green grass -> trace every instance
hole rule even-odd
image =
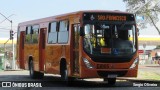
[[[138,77],[136,78],[140,79],[151,80],[160,80],[160,75],[154,72],[149,71],[151,72],[143,71],[139,70],[138,73]]]

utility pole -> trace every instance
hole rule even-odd
[[[13,43],[14,38],[12,37],[10,37],[10,40],[12,40],[12,50],[13,54],[12,63],[12,69],[15,69],[15,60],[14,47],[14,41]],[[13,32],[12,27],[12,20],[9,20],[6,16],[1,13],[0,14],[1,15],[7,20],[11,23],[11,28],[10,32]]]

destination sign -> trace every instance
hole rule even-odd
[[[98,15],[98,20],[103,20],[116,21],[126,21],[127,17],[126,16],[122,16],[112,15]]]
[[[83,16],[83,21],[135,21],[134,16],[133,14],[128,14],[114,13],[84,13]]]

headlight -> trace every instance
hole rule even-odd
[[[83,58],[83,61],[87,68],[92,69],[93,67],[90,63],[86,58]]]
[[[131,66],[130,69],[131,69],[135,68],[138,63],[139,59],[137,57]]]

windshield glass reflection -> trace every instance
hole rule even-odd
[[[120,56],[133,54],[136,50],[135,45],[136,40],[135,42],[135,25],[119,25],[99,24],[93,25],[95,24],[86,24],[84,27],[85,34],[84,39],[84,48],[87,53],[94,55],[111,55],[118,55]]]

